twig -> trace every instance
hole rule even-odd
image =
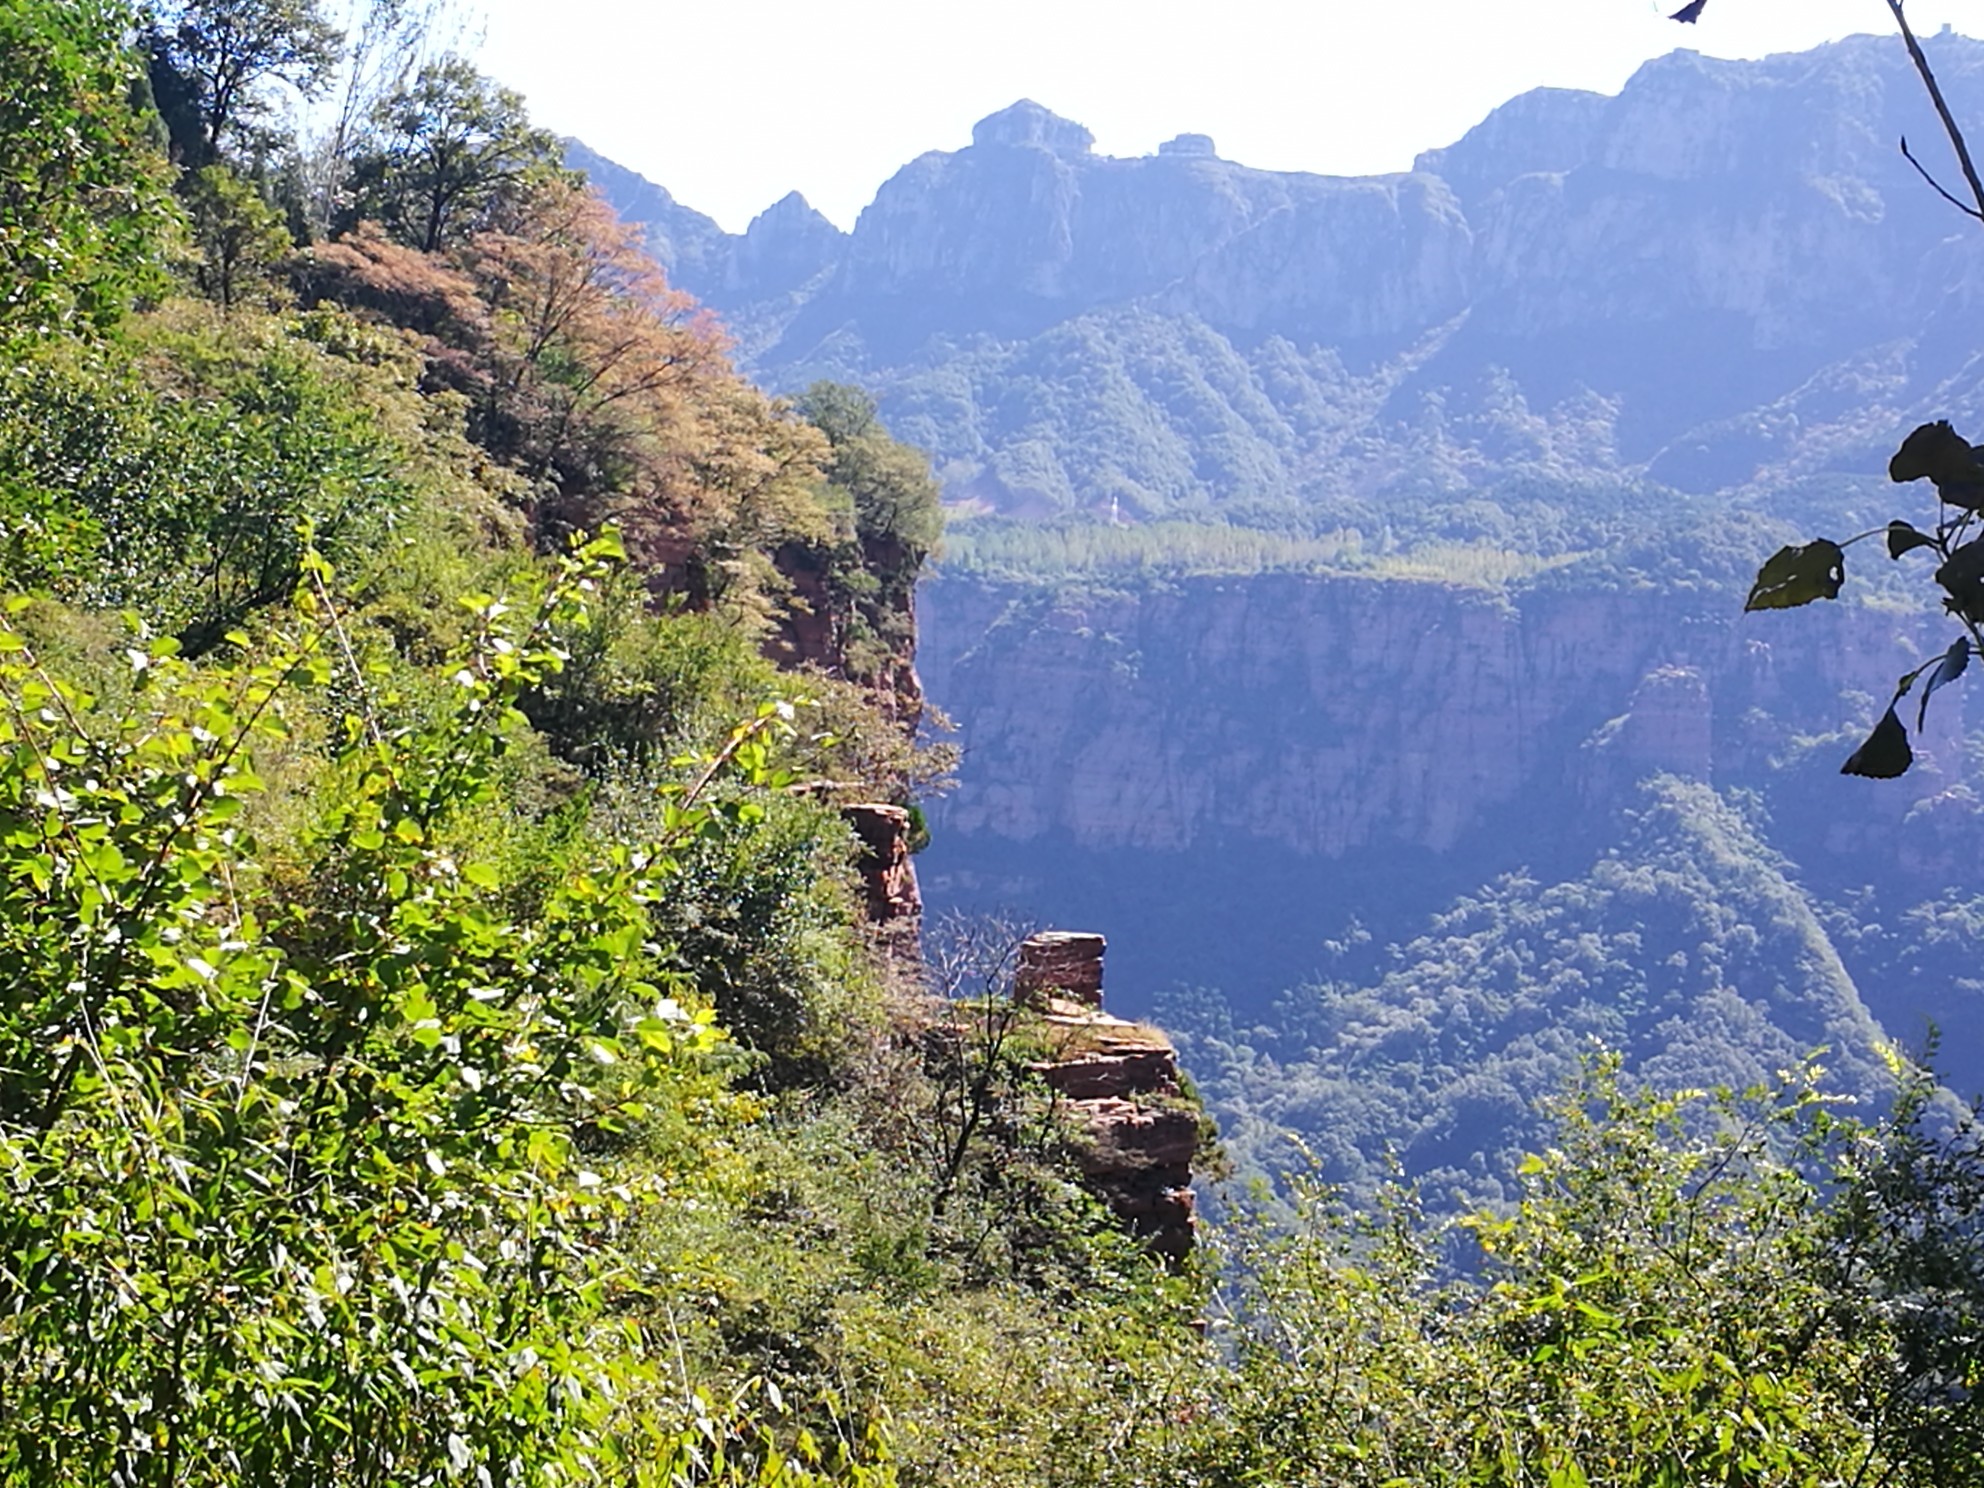
[[[1905,16],[1903,0],[1887,0],[1911,57],[1950,140],[1975,203],[1974,207],[1964,205],[1938,186],[1938,190],[1968,215],[1984,223],[1984,180],[1980,178],[1969,151],[1967,143],[1948,106],[1927,59]],[[1910,156],[1911,163],[1922,169]],[[1905,140],[1902,151],[1907,154]]]
[[[1947,190],[1922,164],[1912,153],[1904,135],[1900,142],[1900,149],[1903,156],[1916,170],[1928,185],[1956,209],[1968,216],[1984,221],[1984,213],[1967,204]]]

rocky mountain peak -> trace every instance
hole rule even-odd
[[[1612,100],[1600,94],[1569,89],[1541,88],[1524,93],[1495,109],[1486,119],[1449,147],[1423,152],[1414,161],[1414,171],[1441,176],[1470,209],[1495,188],[1524,175],[1567,172],[1585,164],[1594,150],[1601,121]]]
[[[795,190],[759,214],[732,248],[725,278],[727,290],[759,296],[795,290],[832,266],[839,258],[848,237]]]
[[[980,121],[967,148],[922,154],[889,179],[847,235],[792,200],[744,237],[711,245],[686,209],[620,178],[596,175],[622,209],[643,216],[676,281],[723,310],[753,374],[788,388],[827,374],[874,387],[891,422],[934,452],[955,493],[1013,513],[1202,511],[1229,501],[1303,502],[1324,491],[1363,499],[1410,471],[1485,484],[1533,470],[1638,477],[1705,492],[1753,482],[1764,467],[1862,465],[1915,422],[1984,406],[1984,388],[1951,312],[1975,301],[1978,245],[1945,203],[1898,156],[1902,135],[1947,169],[1939,126],[1904,51],[1892,37],[1866,36],[1759,61],[1725,61],[1682,50],[1644,65],[1617,95],[1540,88],[1512,100],[1406,174],[1350,178],[1261,170],[1219,157],[1209,136],[1182,133],[1140,159],[1096,154],[1089,130],[1027,99]],[[1957,117],[1984,118],[1984,43],[1953,34],[1924,41]]]
[[[1035,102],[1024,99],[983,119],[973,128],[973,146],[978,147],[1010,146],[1039,148],[1061,156],[1077,157],[1090,154],[1093,144],[1093,134],[1082,125],[1057,115]]]

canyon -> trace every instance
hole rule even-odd
[[[794,393],[822,377],[872,388],[894,434],[929,450],[950,514],[943,561],[917,594],[921,684],[962,752],[953,790],[925,802],[935,839],[918,866],[931,913],[988,911],[1109,935],[1115,1003],[1172,1031],[1244,1166],[1287,1163],[1276,1133],[1301,1132],[1336,1178],[1362,1183],[1385,1147],[1457,1193],[1489,1198],[1546,1096],[1600,1043],[1679,1083],[1753,1083],[1823,1047],[1841,1090],[1884,1100],[1889,1047],[1938,1048],[1952,1085],[1984,1086],[1984,914],[1970,874],[1984,810],[1961,685],[1938,695],[1901,781],[1843,780],[1838,771],[1902,675],[1950,644],[1922,565],[1856,548],[1842,600],[1793,613],[1741,613],[1750,575],[1777,545],[1934,513],[1933,500],[1881,478],[1900,436],[1933,417],[1984,430],[1984,239],[1927,189],[1893,143],[1941,136],[1898,41],[1860,36],[1808,53],[1729,63],[1682,51],[1646,64],[1616,97],[1538,89],[1398,175],[1350,180],[1247,168],[1189,133],[1136,160],[1098,155],[1085,128],[1026,100],[979,123],[967,148],[918,156],[845,233],[790,196],[736,236],[576,143],[571,150],[679,283],[718,310],[754,376]],[[1925,43],[1958,116],[1984,118],[1984,44],[1948,33]]]

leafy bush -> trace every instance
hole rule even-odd
[[[46,343],[22,350],[0,383],[0,485],[18,567],[7,576],[13,583],[43,583],[100,607],[136,609],[153,627],[176,635],[190,653],[202,652],[255,610],[287,597],[297,579],[306,526],[322,549],[335,556],[362,550],[408,502],[407,445],[386,430],[371,401],[356,391],[354,370],[276,321],[243,321],[223,329],[167,321],[146,326],[147,342],[126,345]],[[170,362],[170,374],[161,378],[133,349]]]
[[[0,1020],[0,1311],[0,1482],[15,1483],[430,1482],[475,1468],[485,1481],[523,1484],[597,1473],[623,1452],[616,1400],[641,1374],[630,1338],[612,1320],[609,1233],[635,1190],[586,1170],[586,1147],[673,1104],[721,1111],[714,1020],[661,981],[646,945],[650,906],[719,812],[679,798],[652,846],[610,845],[556,864],[527,919],[503,914],[503,883],[460,835],[488,807],[518,693],[561,662],[547,636],[577,619],[597,555],[584,555],[521,611],[495,598],[476,601],[476,643],[451,671],[454,702],[433,726],[384,732],[364,709],[344,721],[304,839],[308,893],[267,882],[249,822],[259,755],[288,741],[302,701],[345,663],[321,562],[311,557],[298,622],[206,671],[189,666],[169,640],[134,647],[131,706],[109,716],[38,662],[17,629],[1,629],[0,952],[13,991]]]
[[[1932,1191],[1882,1160],[1914,1123],[1930,1086],[1920,1084],[1895,1125],[1876,1129],[1843,1119],[1803,1072],[1746,1094],[1626,1092],[1615,1060],[1602,1060],[1558,1107],[1557,1143],[1523,1163],[1523,1197],[1510,1213],[1464,1220],[1459,1231],[1426,1221],[1401,1192],[1361,1215],[1347,1214],[1324,1189],[1298,1184],[1295,1230],[1242,1238],[1238,1258],[1250,1280],[1233,1322],[1240,1367],[1232,1393],[1217,1389],[1219,1422],[1186,1450],[1204,1480],[1285,1483],[1793,1484],[1867,1482],[1938,1484],[1975,1481],[1980,1468],[1974,1349],[1959,1364],[1950,1350],[1981,1300],[1974,1196],[1957,1226],[1922,1227],[1917,1207]],[[1941,1348],[1920,1350],[1907,1337],[1927,1294],[1882,1254],[1906,1234],[1943,1263]],[[1973,1197],[1979,1170],[1975,1136],[1957,1147],[1927,1142]],[[1471,1235],[1479,1272],[1456,1277],[1445,1259],[1458,1253]]]
[[[106,323],[120,316],[132,300],[161,288],[163,250],[177,235],[166,189],[167,168],[134,101],[142,82],[139,67],[125,46],[133,14],[116,0],[16,0],[0,11],[0,182],[0,333]]]

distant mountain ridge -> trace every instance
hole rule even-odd
[[[954,498],[1015,515],[1112,512],[1125,519],[1377,493],[1428,480],[1451,487],[1574,467],[1706,491],[1753,483],[1780,470],[1867,469],[1895,431],[1924,415],[1984,415],[1984,378],[1970,348],[1984,286],[1984,240],[1918,179],[1895,148],[1902,135],[1939,161],[1942,136],[1903,51],[1892,38],[1857,37],[1808,52],[1734,63],[1680,51],[1646,64],[1616,97],[1545,88],[1518,97],[1407,173],[1352,179],[1259,170],[1220,158],[1206,136],[1183,135],[1146,158],[1098,156],[1086,129],[1025,101],[980,122],[967,149],[923,154],[888,180],[848,234],[790,195],[735,235],[576,144],[572,156],[649,239],[676,282],[722,312],[751,371],[776,387],[836,375],[876,387],[896,432],[933,450]],[[1984,44],[1952,34],[1925,43],[1959,117],[1984,118]]]
[[[1984,906],[1971,870],[1984,800],[1967,696],[1943,694],[1908,779],[1874,786],[1836,773],[1897,677],[1949,643],[1908,565],[1856,548],[1846,602],[1792,615],[1738,615],[1754,565],[1779,542],[1870,528],[1926,499],[1884,479],[1900,434],[1929,417],[1984,431],[1984,239],[1900,159],[1898,136],[1940,160],[1941,133],[1896,40],[1867,37],[1753,63],[1676,53],[1646,65],[1617,96],[1537,89],[1398,175],[1348,178],[1252,170],[1188,134],[1137,160],[1099,156],[1084,128],[1028,101],[982,120],[965,150],[924,154],[893,176],[848,234],[789,197],[734,236],[617,167],[588,167],[681,283],[723,315],[756,377],[787,390],[827,375],[876,388],[893,432],[934,452],[954,514],[943,573],[919,590],[920,671],[966,748],[920,867],[930,905],[1014,910],[1109,933],[1123,1002],[1173,1029],[1243,1165],[1276,1166],[1282,1130],[1302,1130],[1333,1180],[1370,1182],[1388,1150],[1464,1204],[1494,1199],[1505,1158],[1542,1138],[1532,1112],[1597,1038],[1672,1084],[1747,1083],[1825,1043],[1841,1093],[1884,1100],[1883,1043],[1945,1030],[1953,1082],[1984,1085]],[[1984,133],[1984,44],[1947,34],[1927,44],[1952,105]]]

